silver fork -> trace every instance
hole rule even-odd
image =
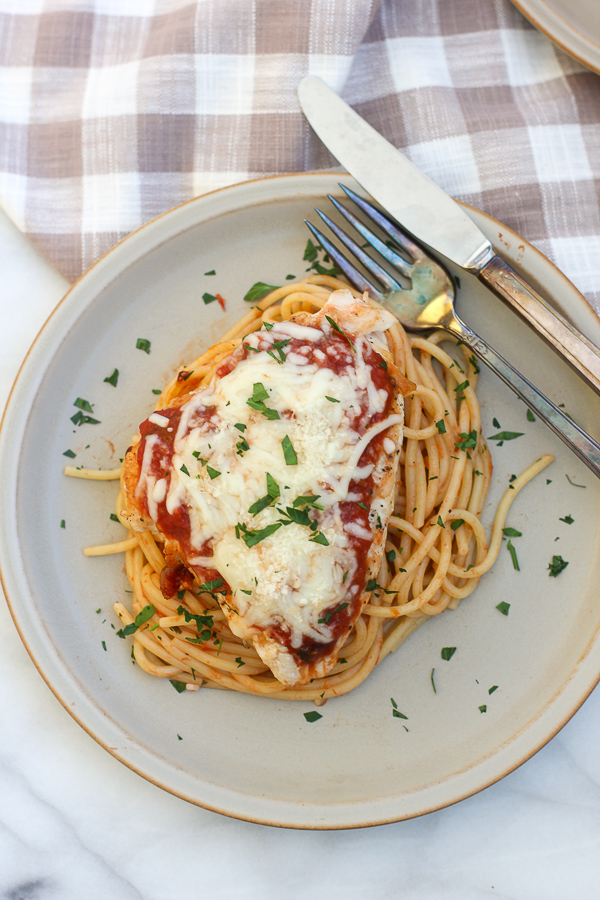
[[[393,313],[408,331],[422,331],[443,330],[466,345],[508,385],[596,475],[600,478],[600,445],[565,414],[459,318],[454,309],[454,289],[451,277],[438,262],[428,255],[376,207],[350,189],[340,185],[346,194],[392,241],[384,242],[345,206],[332,196],[327,196],[338,211],[364,240],[410,283],[410,287],[405,287],[329,217],[320,210],[316,211],[336,237],[374,278],[369,280],[316,226],[306,221],[311,233],[351,283],[360,291],[367,291],[387,309]],[[392,242],[411,259],[408,263],[393,246]]]

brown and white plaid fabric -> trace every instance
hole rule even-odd
[[[528,23],[508,0],[0,0],[0,205],[51,262],[72,281],[121,237],[171,206],[215,188],[264,175],[332,167],[335,163],[306,125],[296,103],[296,86],[303,74],[318,74],[449,193],[491,214],[524,235],[556,263],[600,311],[600,78],[566,56]]]

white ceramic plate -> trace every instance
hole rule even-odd
[[[35,665],[66,709],[109,752],[149,780],[195,804],[251,821],[303,828],[340,828],[381,823],[419,815],[467,797],[505,775],[534,753],[568,720],[597,682],[600,673],[598,524],[600,516],[599,482],[540,424],[527,421],[525,407],[487,371],[480,379],[485,435],[495,433],[494,416],[502,427],[525,435],[494,450],[494,481],[485,515],[487,524],[510,476],[548,450],[557,461],[519,495],[508,522],[524,534],[515,541],[521,571],[515,571],[506,548],[474,596],[459,608],[426,624],[356,692],[326,704],[320,720],[309,724],[302,715],[312,706],[207,690],[178,694],[167,681],[153,680],[131,662],[128,644],[115,636],[112,602],[127,599],[122,557],[83,558],[82,546],[116,539],[123,530],[110,519],[116,486],[64,478],[65,449],[76,451],[75,465],[113,466],[155,401],[151,389],[161,387],[179,362],[192,357],[241,314],[245,290],[257,280],[278,285],[288,274],[303,275],[307,215],[346,176],[323,173],[286,176],[235,186],[192,201],[146,225],[107,254],[67,294],[38,337],[22,369],[7,408],[0,441],[0,466],[5,484],[0,533],[3,583],[16,624]],[[458,307],[463,317],[589,430],[599,421],[600,402],[526,327],[472,279],[463,276]],[[511,264],[515,264],[589,336],[600,343],[599,322],[576,290],[544,257],[503,226],[475,211],[470,213]],[[91,400],[100,425],[72,426],[76,397]],[[549,577],[548,564],[556,553],[570,562],[558,578]],[[222,293],[228,310],[201,302],[204,291]],[[135,348],[139,337],[152,341],[149,355]],[[117,389],[103,381],[117,367],[120,373]],[[511,603],[508,617],[495,609],[500,600]],[[408,719],[392,717],[391,697]],[[441,659],[441,649],[457,647],[451,661]]]
[[[597,0],[511,0],[514,4],[532,23],[558,46],[575,59],[594,71],[600,73],[600,5]]]

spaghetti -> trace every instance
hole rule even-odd
[[[114,545],[86,548],[86,556],[125,551],[126,569],[133,593],[131,610],[119,602],[113,606],[122,623],[122,635],[133,635],[133,657],[144,671],[192,689],[205,686],[279,698],[313,700],[318,704],[354,689],[421,624],[470,595],[497,558],[508,509],[520,490],[553,459],[544,455],[513,482],[497,509],[489,546],[480,518],[491,481],[492,463],[481,429],[481,415],[475,392],[479,368],[464,346],[460,363],[439,346],[443,336],[409,337],[397,322],[386,333],[387,347],[398,370],[417,387],[405,397],[404,439],[400,454],[393,512],[389,520],[385,552],[378,575],[366,586],[372,592],[329,673],[306,684],[287,686],[277,680],[251,644],[232,633],[213,584],[189,585],[170,598],[161,591],[161,573],[167,568],[161,536],[148,530],[133,531],[124,512],[123,484],[116,503],[117,515],[129,532],[126,539]],[[178,398],[209,385],[218,366],[235,351],[244,336],[301,312],[313,313],[323,308],[332,291],[349,287],[331,276],[317,275],[272,291],[201,357],[181,369],[159,397],[155,411],[158,416]],[[102,479],[123,477],[121,471],[97,472],[67,467],[66,474]]]

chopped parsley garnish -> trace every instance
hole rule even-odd
[[[456,448],[464,450],[476,448],[477,444],[477,430],[473,430],[467,434],[468,433],[460,433],[459,436],[461,440],[454,444]]]
[[[283,352],[283,347],[287,346],[291,342],[291,338],[274,341],[271,350],[268,351],[268,354],[274,358],[278,363],[283,364],[286,358]],[[275,357],[275,352],[278,354],[279,358]]]
[[[488,439],[497,441],[499,447],[505,441],[513,440],[523,435],[523,433],[508,431],[501,431],[496,434],[489,437]]]
[[[329,624],[331,618],[335,615],[340,611],[350,605],[346,602],[339,605],[333,610],[327,612],[323,618],[319,618],[318,621],[319,625],[321,623]]]
[[[86,412],[93,412],[93,406],[86,400],[81,398],[77,398],[74,402],[74,406]]]
[[[443,528],[445,528],[444,522],[443,521],[441,515],[439,515],[436,524]]]
[[[492,421],[493,426],[496,428],[500,429],[501,427],[501,426],[498,420],[494,417]]]
[[[60,522],[60,527],[63,529],[67,528],[66,527],[65,521],[63,518]]]
[[[136,348],[148,354],[150,353],[151,343],[148,339],[138,338],[136,342]]]
[[[317,532],[308,539],[311,541],[325,546],[329,546],[329,542],[324,534],[320,532]]]
[[[496,608],[499,612],[505,616],[508,616],[510,605],[508,602],[502,601],[496,607]]]
[[[206,470],[211,480],[214,479],[218,477],[222,474],[221,472],[213,468],[210,465],[206,465]]]
[[[68,449],[69,450],[64,451],[63,455],[70,458],[74,458],[77,456],[76,455],[72,450]]]
[[[110,376],[103,379],[104,383],[108,383],[114,387],[118,387],[117,386],[119,375],[119,369],[115,368]]]
[[[298,458],[296,452],[288,435],[285,435],[281,442],[283,452],[286,464],[291,466],[298,464]]]
[[[271,524],[260,530],[255,530],[249,529],[242,522],[235,526],[236,537],[243,539],[249,549],[271,535],[282,526],[282,522],[277,522]]]
[[[274,420],[280,418],[279,413],[275,410],[267,407],[264,401],[269,398],[268,392],[267,392],[262,383],[255,383],[253,386],[253,394],[246,402],[250,407],[260,412],[268,419]]]
[[[119,519],[116,513],[111,513],[110,516],[110,520],[114,521],[119,522]]]
[[[316,509],[321,510],[325,508],[315,502],[321,495],[304,495],[296,498],[293,502],[293,507],[309,506]]]
[[[273,290],[277,290],[279,286],[269,285],[259,281],[252,285],[243,298],[247,302],[257,302]]]
[[[217,590],[223,586],[224,582],[223,578],[218,578],[208,582],[204,583],[199,586],[198,590],[201,591],[212,592]]]
[[[322,715],[315,710],[313,711],[305,712],[303,715],[307,722],[312,723],[318,721],[321,717],[322,719]]]
[[[536,418],[535,417],[530,409],[527,409],[526,416],[527,420],[531,422],[535,422]]]
[[[459,527],[463,524],[464,524],[464,519],[460,518],[457,519],[452,521],[450,524],[451,529],[454,531],[458,530]]]
[[[308,527],[312,526],[312,522],[306,509],[302,509],[291,507],[286,507],[285,513],[281,513],[287,517],[288,521],[282,522],[285,525],[293,523]]]
[[[334,403],[338,403],[341,402],[337,399],[326,395],[325,398],[327,400]]]
[[[567,524],[571,524],[575,521],[571,515],[570,514],[563,517],[559,517],[559,521],[563,521]]]
[[[571,480],[571,479],[567,473],[566,477],[570,484],[573,486],[581,488],[586,488],[586,485],[584,485],[578,484]]]
[[[159,395],[162,393],[162,389],[152,389],[152,393],[155,395]]]
[[[237,429],[243,433],[245,431],[247,427],[245,424],[241,423],[237,423],[233,426]]]
[[[503,536],[512,537],[518,537],[522,536],[522,532],[519,531],[511,527],[506,527],[502,529]]]
[[[135,618],[133,622],[125,626],[122,630],[123,636],[135,633],[138,629],[146,623],[155,613],[155,608],[153,604],[149,604],[142,609]]]
[[[435,686],[434,676],[435,668],[432,668],[430,676],[430,679],[433,690],[433,692],[437,694],[436,685]]]
[[[441,658],[446,661],[450,660],[456,651],[457,647],[444,647],[441,651]]]
[[[490,695],[495,692],[498,688],[498,685],[492,685],[488,690],[488,694]]]
[[[235,662],[237,663],[238,667],[238,668],[245,665],[245,663],[239,656],[235,658]]]
[[[303,256],[303,260],[306,261],[311,262],[317,259],[317,248],[310,239],[308,239]]]
[[[446,432],[446,427],[445,423],[443,419],[440,419],[435,423],[439,434],[445,434]]]
[[[408,717],[399,711],[397,704],[394,698],[389,698],[392,706],[392,713],[393,717],[402,718],[400,719],[408,720]]]
[[[507,542],[507,548],[511,556],[513,567],[516,571],[520,571],[516,550],[510,539]]]
[[[189,471],[185,465],[186,464],[182,464],[181,468],[180,466],[180,471],[181,471],[186,475],[189,477],[190,475]]]
[[[317,252],[321,248],[320,245],[316,245],[309,239],[307,242],[303,257],[304,261],[310,262],[310,266],[307,270],[313,269],[318,274],[335,276],[333,275],[339,274],[339,269],[335,265],[330,269],[326,268],[319,262]],[[330,261],[330,257],[325,253],[323,259],[326,263]]]
[[[454,388],[455,393],[457,394],[457,399],[461,399],[458,396],[458,395],[468,387],[469,387],[469,381],[465,380]]]
[[[469,362],[470,362],[473,368],[474,372],[474,374],[478,374],[480,372],[480,368],[477,360],[475,356],[471,355],[469,358]]]
[[[348,336],[335,321],[330,316],[326,315],[324,316],[333,329],[345,338],[349,345],[353,353],[357,353],[353,345],[351,340]]]
[[[274,478],[268,473],[266,473],[267,489],[267,494],[252,504],[248,511],[251,515],[255,515],[273,503],[280,495],[280,490],[278,485]]]
[[[104,651],[107,651],[107,649],[105,641],[103,640],[101,643]]]
[[[215,276],[216,274],[216,270],[213,269],[204,273],[205,276]]]
[[[569,563],[563,559],[561,555],[554,555],[551,562],[548,566],[549,572],[550,577],[556,577],[567,567]]]
[[[71,417],[71,421],[78,426],[85,424],[99,424],[101,421],[91,417],[83,414],[83,413],[80,409],[76,414]]]
[[[487,711],[487,706],[484,704],[478,707],[480,712],[481,713],[486,713]]]
[[[394,561],[396,557],[396,551],[392,549],[386,552],[386,557],[388,561],[390,563]]]
[[[217,301],[217,296],[211,294],[207,292],[205,292],[202,296],[203,302],[204,300],[205,305],[207,305],[213,302]]]
[[[172,685],[177,692],[180,693],[186,690],[186,684],[183,682],[178,681],[174,680],[170,680],[171,685]]]

